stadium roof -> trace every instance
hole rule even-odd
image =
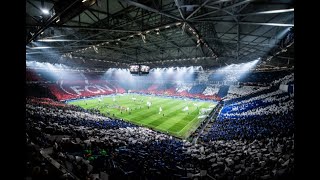
[[[289,34],[293,34],[294,18],[293,0],[288,0],[26,0],[26,48],[27,60],[33,60],[45,62],[58,63],[88,68],[128,67],[129,64],[145,64],[154,67],[189,66],[218,67],[226,64],[248,62],[260,57],[264,66],[294,66],[294,60],[293,38],[288,38]]]

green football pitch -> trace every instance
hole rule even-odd
[[[110,117],[114,117],[119,118],[137,125],[144,126],[166,133],[179,138],[185,139],[189,137],[198,127],[205,118],[206,115],[209,114],[216,105],[216,102],[202,101],[195,101],[187,99],[177,99],[166,97],[132,94],[119,94],[117,95],[107,96],[95,98],[77,100],[68,102],[70,104],[77,105],[86,109],[97,109],[102,113]]]

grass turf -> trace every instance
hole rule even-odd
[[[107,96],[99,98],[83,99],[68,102],[70,104],[77,105],[86,109],[94,108],[107,115],[107,116],[120,118],[138,125],[144,126],[166,133],[179,138],[185,139],[191,135],[198,127],[203,120],[203,118],[199,118],[201,109],[207,109],[215,107],[216,103],[205,101],[194,101],[187,99],[176,99],[164,97],[130,94],[125,94],[123,95],[117,95]],[[152,104],[148,109],[147,102],[151,102]],[[188,106],[189,111],[184,111],[182,110]],[[159,115],[160,107],[163,108]]]

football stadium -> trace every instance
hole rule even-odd
[[[294,79],[294,8],[292,0],[26,0],[26,94],[26,150],[25,179],[86,180],[133,179],[190,179],[213,180],[293,179],[296,173],[295,166]]]

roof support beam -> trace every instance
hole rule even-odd
[[[182,19],[170,14],[164,13],[160,11],[144,5],[130,0],[121,0],[119,1],[123,1],[131,5],[147,10],[155,13],[169,17],[177,20],[182,21]]]
[[[294,24],[278,23],[270,23],[256,22],[240,21],[239,24],[253,25],[257,25],[262,26],[260,25],[267,26],[274,26],[289,27],[293,27],[294,25]],[[231,23],[235,24],[238,22],[233,21],[229,21],[213,20],[191,20],[189,21],[196,22],[204,22],[221,23]]]
[[[131,46],[134,45],[130,43],[125,41],[121,41],[121,44],[125,44],[128,46],[123,46],[124,48],[128,48],[128,49],[132,47],[135,48],[138,46]],[[133,44],[135,45],[139,45],[138,48],[142,49],[148,52],[153,52],[148,49],[142,46],[141,47],[141,43],[138,44]]]
[[[82,25],[80,24],[87,25],[92,25],[89,23],[85,22],[81,22],[80,20],[80,16],[78,16],[79,18],[78,17],[79,21],[71,20],[68,21],[68,23],[76,23],[78,25]]]
[[[102,11],[91,8],[88,8],[88,10],[99,13],[106,15],[110,15],[106,12]]]
[[[76,3],[81,0],[75,0],[75,1],[68,5],[65,9],[51,17],[48,21],[46,21],[44,26],[43,26],[35,32],[35,34],[27,41],[27,45],[29,43],[42,33],[50,24],[58,18],[60,17],[60,15],[69,9]]]
[[[144,24],[143,17],[145,16],[142,16],[142,20],[138,21],[137,18],[136,18],[140,9],[138,7],[137,13],[136,11],[135,17],[131,17],[130,13],[126,13],[125,16],[127,16],[131,21],[132,22],[136,23],[137,26],[140,27],[141,30],[144,26]],[[118,1],[120,5],[121,5],[124,10],[125,8],[125,6],[119,1]],[[144,13],[141,9],[141,13],[143,14]]]
[[[88,13],[84,11],[85,14],[94,22],[96,22]]]
[[[36,22],[40,25],[36,26],[32,26],[35,27],[42,26],[40,24],[41,22],[33,16],[29,15],[31,14],[26,13],[26,15],[30,17]]]
[[[268,23],[254,22],[239,22],[239,24],[254,25],[258,25],[271,26],[275,26],[288,27],[292,27],[295,25],[293,24],[278,23]]]
[[[246,16],[258,15],[271,14],[276,14],[285,13],[292,12],[295,10],[293,9],[280,9],[282,10],[277,10],[263,11],[251,13],[243,14],[239,14],[224,16],[212,16],[205,18],[201,18],[201,20],[209,20],[213,18],[227,18],[231,17]]]
[[[168,39],[168,37],[160,33],[161,35],[165,40],[166,41],[168,42],[177,48],[186,56],[187,56],[187,53],[183,51],[180,47],[181,46],[179,46],[171,40]],[[163,40],[158,37],[154,35],[150,35],[160,40]]]
[[[203,35],[200,35],[197,29],[188,23],[185,23],[192,29],[193,29],[196,34],[199,38],[200,40],[202,38],[204,44],[208,44],[207,45],[206,47],[210,50],[208,51],[212,51],[212,56],[217,56],[215,53],[217,52],[214,52],[213,48],[209,46],[209,45],[204,38],[204,37],[201,36]]]
[[[257,15],[272,14],[278,14],[283,13],[294,12],[294,8],[290,8],[292,9],[284,9],[274,10],[264,11],[250,13],[244,14],[233,15],[236,16],[246,16]]]
[[[208,3],[211,5],[225,3],[230,1],[234,1],[232,0],[217,0],[213,2]]]
[[[100,18],[94,13],[89,9],[88,10],[99,22],[100,20]]]
[[[115,24],[109,27],[116,28],[122,27],[124,26],[128,26],[129,23],[133,23],[135,21],[131,21],[129,22],[122,23],[119,25],[120,24],[115,25]],[[157,27],[149,29],[149,30],[153,30],[157,28],[161,28],[166,26],[167,25],[174,25],[176,23],[181,23],[181,21],[174,21],[176,22],[172,23],[161,25]],[[102,32],[99,32],[95,34],[85,38],[83,39],[89,39],[100,35],[106,32],[104,31],[100,31]],[[145,15],[150,15],[150,17],[155,17],[159,16],[159,14],[155,14],[151,12],[150,12]],[[109,20],[109,16],[106,18],[101,20],[100,22],[104,22],[105,20]],[[138,20],[142,18],[141,16],[137,17],[136,16],[135,20]],[[139,10],[141,8],[135,8]],[[106,24],[109,24],[107,21]],[[172,5],[174,4],[172,3],[171,3]],[[168,6],[166,5],[165,5],[166,7]],[[161,15],[160,15],[161,17],[163,16]],[[143,30],[146,31],[148,30]],[[122,38],[124,37],[119,37]],[[75,43],[70,43],[73,44]],[[174,10],[173,8],[172,10]]]
[[[158,28],[162,28],[168,25],[175,25],[176,23],[180,23],[180,21],[178,21],[171,23],[162,25],[157,27],[145,30],[145,31],[150,30],[150,31]],[[95,37],[100,35],[106,32],[104,31],[100,31],[102,32],[98,32],[98,33],[88,37],[87,37],[83,39],[87,39]],[[129,23],[125,23],[117,26],[114,26],[114,28],[122,27],[123,26],[128,24]],[[126,37],[130,37],[128,36],[123,36]],[[124,38],[122,37],[117,37],[120,38]],[[131,21],[129,22],[133,22],[135,21]],[[138,19],[137,17],[136,20]],[[135,35],[134,33],[133,35]],[[117,39],[116,37],[115,39]]]
[[[195,10],[186,18],[187,20],[192,17],[195,13],[199,11],[201,8],[202,7],[207,4],[210,0],[207,0],[204,2]]]
[[[150,31],[160,28],[165,28],[163,27],[170,25],[168,26],[176,25],[176,23],[181,23],[179,22],[175,22],[167,24],[154,28],[151,28],[147,30],[144,31]],[[96,34],[92,36],[90,36],[86,38],[82,39],[84,40],[88,40],[88,39],[99,35],[105,32],[104,29],[103,31]],[[130,35],[124,36],[115,38],[112,40],[109,41],[115,41],[115,39],[129,38],[130,36],[135,35],[137,34],[132,34]],[[78,40],[75,42],[68,45],[70,45],[74,44],[78,41],[80,40]]]
[[[223,8],[216,7],[212,6],[204,6],[206,7],[214,9],[218,9],[217,10],[212,12],[215,12],[222,11],[228,14],[235,19],[236,22],[238,20],[234,17],[233,16],[234,14]],[[193,19],[195,19],[194,17]]]
[[[220,8],[209,5],[205,5],[205,7],[216,9],[218,9],[218,10],[206,13],[195,17],[191,18],[192,19],[203,17],[208,15],[216,13],[220,11],[226,11],[228,9],[238,6],[248,3],[249,3],[254,0],[244,0],[246,1],[239,2],[226,7]]]
[[[182,19],[185,20],[185,18],[180,8],[180,6],[178,0],[174,0],[179,12]]]
[[[250,41],[253,42],[261,37],[265,34],[273,29],[275,27],[273,27],[271,28],[259,36],[257,36],[254,40]],[[248,33],[249,34],[250,34],[256,31],[260,28],[262,27],[260,26],[253,29],[253,30]],[[275,15],[270,19],[266,22],[270,22],[270,21],[280,15],[277,14]],[[250,46],[248,43],[247,45],[243,46],[242,47],[239,51],[241,51],[241,49],[243,49],[248,46]],[[253,49],[260,50],[260,48],[258,49],[254,47],[251,46],[252,50]],[[270,38],[265,38],[265,40],[261,42],[258,43],[263,43],[264,41],[269,39]],[[234,38],[230,39],[232,40],[236,38],[235,36]],[[241,58],[239,59],[237,60],[239,60],[243,59]],[[240,42],[240,37],[239,40]],[[244,53],[243,51],[242,54]]]
[[[271,28],[262,34],[263,35],[269,32],[276,27],[273,27]],[[255,48],[256,47],[252,47],[250,48],[255,49],[259,51],[263,51],[263,50]],[[246,48],[247,47],[252,45],[246,44],[248,45],[243,46],[242,49]],[[259,43],[264,43],[266,41],[270,39],[266,39],[261,42]],[[253,42],[259,38],[260,37],[256,37],[256,38],[251,41]],[[239,60],[244,59],[242,58],[246,56],[244,56],[239,59]],[[249,50],[242,52],[244,53],[248,51]],[[256,51],[255,53],[257,53]]]
[[[109,7],[109,0],[107,0],[107,24],[109,27],[110,23],[110,15],[109,12],[110,14]]]
[[[27,0],[28,3],[38,10],[38,11],[42,13],[41,9],[31,2],[29,1],[31,0]]]
[[[51,25],[47,27],[65,28],[77,29],[92,30],[97,30],[113,32],[124,33],[137,33],[140,31],[124,30],[111,29],[103,28],[99,28],[87,26],[78,26],[62,25]],[[26,25],[26,27],[36,27],[40,25],[38,25]]]
[[[107,46],[109,47],[104,46],[102,47],[112,52],[113,53],[123,56],[126,56],[128,59],[130,61],[125,61],[129,63],[131,62],[129,59],[134,60],[134,58],[132,57],[133,56],[125,53],[123,53],[123,49],[121,48],[116,47],[112,46]],[[105,55],[110,55],[110,53],[105,53]]]
[[[264,46],[271,47],[278,46],[277,44],[263,43],[254,42],[248,41],[241,41],[240,39],[240,41],[229,39],[213,38],[207,38],[208,40],[212,39],[215,40],[219,40],[223,42],[230,43],[238,44],[236,43],[240,42],[238,43],[248,45],[260,46]]]

